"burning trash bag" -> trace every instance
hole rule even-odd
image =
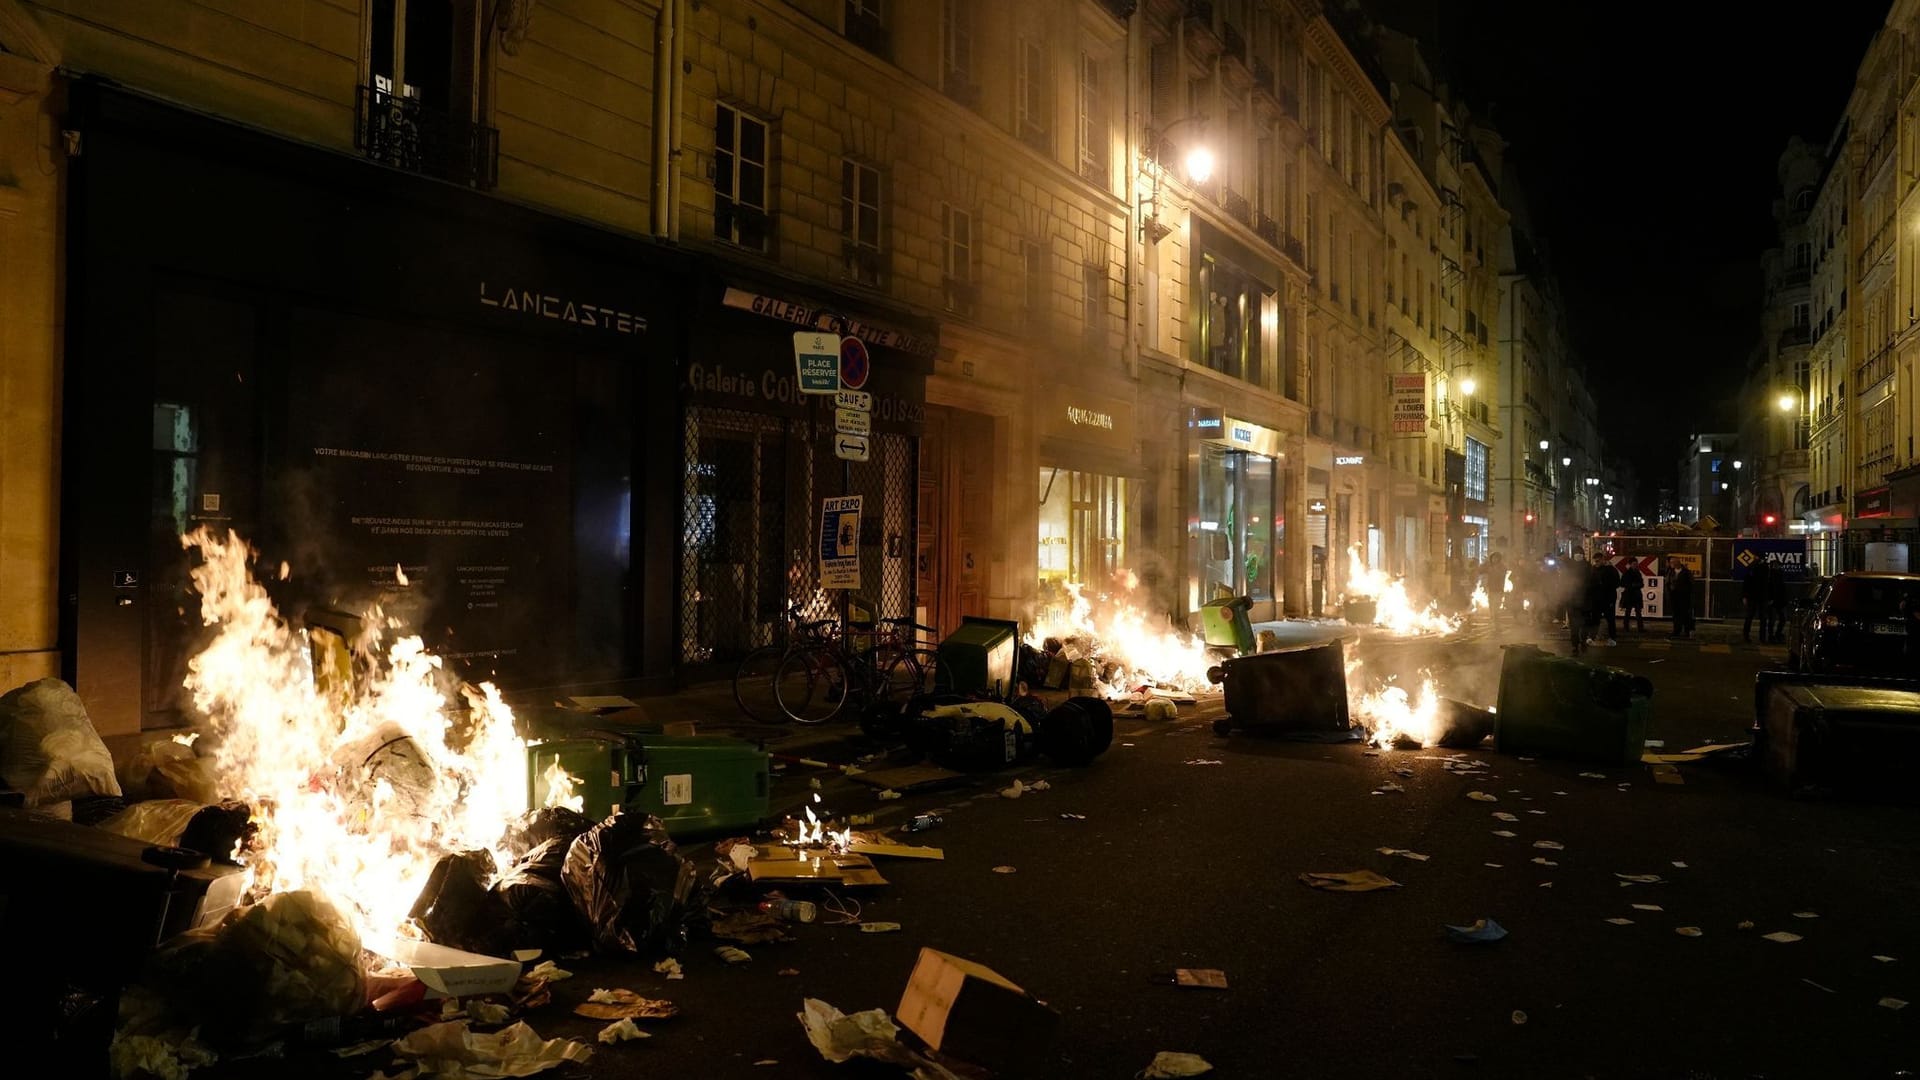
[[[694,865],[678,854],[661,821],[651,815],[615,813],[573,840],[565,856],[561,877],[572,901],[589,926],[595,948],[605,953],[678,953],[687,941],[687,927],[697,875]]]
[[[248,805],[230,800],[209,806],[183,799],[159,799],[136,803],[102,822],[97,826],[104,831],[158,845],[185,848],[203,853],[215,860],[232,864],[237,852],[251,841],[256,831]]]
[[[175,936],[150,958],[144,981],[180,1012],[182,1021],[197,1026],[210,1044],[223,1047],[255,1045],[280,1035],[289,1025],[353,1014],[366,1004],[360,940],[341,912],[315,892],[299,891],[271,895],[260,902],[236,909],[219,923]]]
[[[507,827],[502,839],[502,847],[516,860],[524,859],[536,848],[552,840],[559,840],[562,852],[578,836],[593,827],[594,822],[584,814],[566,807],[553,806],[527,812]]]
[[[493,886],[494,893],[504,902],[514,921],[516,947],[536,948],[551,955],[569,953],[588,946],[588,933],[562,879],[565,859],[573,838],[555,836],[540,842],[519,859]]]
[[[497,868],[491,852],[474,850],[442,856],[435,864],[409,915],[431,942],[489,956],[509,956],[516,945],[513,915],[505,899],[490,887]]]

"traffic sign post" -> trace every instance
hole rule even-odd
[[[871,413],[845,408],[835,408],[835,429],[837,434],[867,437],[871,432]]]
[[[871,412],[873,401],[871,394],[863,391],[842,389],[836,393],[835,402],[837,407],[843,409],[850,409],[862,412]]]
[[[830,589],[856,589],[860,587],[859,542],[862,495],[824,498],[819,539],[820,587]]]
[[[838,386],[857,391],[864,387],[870,374],[870,359],[865,343],[856,337],[846,336],[839,341]]]
[[[840,460],[851,462],[869,462],[869,439],[865,436],[841,433],[835,433],[835,454]]]

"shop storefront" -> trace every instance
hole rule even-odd
[[[1131,569],[1129,546],[1141,485],[1135,442],[1136,425],[1133,401],[1080,389],[1043,385],[1036,396],[1040,435],[1038,450],[1038,602],[1043,610],[1060,607],[1070,600],[1068,586],[1090,586],[1098,591],[1112,587],[1118,576]]]
[[[917,446],[925,418],[925,380],[935,352],[935,329],[901,314],[871,315],[866,307],[789,283],[728,278],[701,285],[691,347],[681,367],[680,482],[678,660],[687,679],[725,674],[750,649],[782,639],[794,604],[810,619],[838,614],[839,595],[821,588],[816,534],[822,498],[849,494],[862,496],[858,594],[885,616],[915,614]],[[834,396],[799,393],[793,334],[802,329],[856,337],[867,345],[870,372],[862,391],[871,395],[870,434],[847,440],[836,429]]]
[[[1252,617],[1256,620],[1277,618],[1282,608],[1285,552],[1284,509],[1287,497],[1282,434],[1211,407],[1195,407],[1188,410],[1188,567],[1186,597],[1189,610],[1225,596],[1246,596],[1253,602]]]
[[[422,635],[454,675],[516,689],[639,692],[671,681],[671,566],[634,556],[672,543],[675,505],[662,497],[674,458],[672,373],[684,256],[448,186],[197,116],[132,94],[84,82],[74,85],[70,122],[86,140],[69,173],[67,374],[61,567],[66,670],[101,729],[117,733],[181,722],[180,677],[205,634],[192,602],[180,534],[203,526],[236,532],[260,551],[268,589],[283,615],[295,622],[318,607],[358,613],[377,600]]]

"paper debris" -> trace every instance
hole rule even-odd
[[[1565,791],[1560,791],[1556,790],[1551,793],[1557,796],[1567,796],[1569,793]]]
[[[1790,932],[1777,931],[1762,935],[1764,939],[1780,943],[1789,943],[1803,940],[1801,936]]]
[[[897,800],[902,797],[901,793],[896,790],[890,789],[883,789],[877,793],[876,798],[883,801],[893,800]]]
[[[1755,929],[1755,923],[1750,920],[1743,920],[1736,924],[1736,928],[1743,931]]]
[[[1200,1056],[1189,1053],[1161,1051],[1139,1075],[1140,1080],[1175,1080],[1202,1075],[1212,1071],[1213,1066]]]
[[[488,1025],[505,1024],[510,1016],[510,1009],[502,1004],[481,1000],[469,1000],[466,1007],[467,1013],[475,1022]]]
[[[1000,865],[992,868],[993,872],[999,874],[1012,874],[1017,873],[1017,868],[1010,865]]]
[[[1891,996],[1881,998],[1878,1003],[1881,1007],[1896,1011],[1903,1009],[1907,1006],[1908,1002]]]
[[[1664,740],[1647,739],[1643,741],[1643,746],[1659,749],[1664,748]]]
[[[1449,939],[1455,942],[1471,944],[1489,944],[1500,940],[1508,936],[1508,932],[1494,920],[1487,918],[1480,918],[1470,925],[1460,926],[1449,924],[1445,926]]]
[[[1664,879],[1659,875],[1655,874],[1625,874],[1616,872],[1615,877],[1627,883],[1636,884],[1656,884],[1663,883]]]
[[[1492,835],[1504,838],[1515,838],[1517,834],[1509,830],[1493,830]]]
[[[597,1035],[599,1043],[611,1045],[617,1043],[646,1038],[650,1038],[651,1034],[638,1028],[631,1018],[622,1018],[602,1029]]]
[[[1511,1014],[1511,1020],[1514,1025],[1525,1025],[1528,1021],[1528,1014],[1521,1010],[1514,1010]]]
[[[338,1057],[345,1058],[361,1056],[386,1047],[392,1043],[393,1039],[377,1038],[334,1049],[332,1052]]]
[[[1564,850],[1564,845],[1559,842],[1550,840],[1536,840],[1532,846],[1537,849],[1560,851],[1558,850]]]
[[[1594,772],[1582,772],[1577,775],[1583,778],[1599,779],[1603,780],[1608,778],[1604,773]]]
[[[1538,865],[1549,867],[1556,867],[1560,864],[1555,861],[1549,860],[1544,857],[1532,857],[1531,862]]]
[[[800,973],[798,969],[790,968],[782,968],[775,975],[782,977],[789,977],[798,976]]]
[[[1675,868],[1684,869],[1688,868],[1688,864],[1683,861],[1673,861],[1669,864]]]
[[[1649,769],[1657,783],[1673,785],[1685,785],[1684,777],[1673,764],[1658,763],[1650,765]]]
[[[1349,872],[1311,872],[1299,874],[1299,880],[1310,887],[1330,891],[1357,892],[1399,887],[1399,883],[1369,870],[1360,870]]]
[[[761,1059],[752,1063],[756,1066],[774,1066],[779,1064],[778,1059]]]
[[[1542,888],[1551,888],[1555,885],[1553,881],[1540,882],[1537,887]]]
[[[1225,764],[1221,760],[1205,759],[1191,759],[1184,763],[1191,766],[1216,766]]]
[[[811,777],[808,782],[810,790],[817,791],[823,790],[821,780],[817,777]]]
[[[1486,862],[1482,865],[1489,868],[1502,868],[1503,864],[1488,862]]]
[[[1526,812],[1531,815],[1540,816],[1545,816],[1546,812],[1538,809],[1530,809]]]
[[[730,965],[744,964],[750,962],[752,958],[750,954],[735,946],[720,946],[714,950],[714,955]]]
[[[1011,786],[1001,789],[998,793],[1001,797],[1009,799],[1019,799],[1028,789],[1021,780],[1016,779]]]
[[[1050,783],[1046,780],[1042,779],[1036,781],[1031,785],[1029,785],[1029,790],[1037,792],[1044,792],[1050,789]]]
[[[1832,994],[1836,992],[1832,989],[1809,978],[1803,978],[1800,980],[1808,985],[1827,993]]]
[[[1388,847],[1381,847],[1376,850],[1383,855],[1397,856],[1420,862],[1429,861],[1430,856],[1405,849],[1400,849]]]
[[[873,1057],[885,1061],[902,1061],[907,1053],[897,1040],[899,1030],[885,1010],[876,1008],[849,1015],[821,1000],[809,998],[803,1001],[803,1011],[797,1015],[813,1045],[826,1060],[835,1064],[841,1064],[857,1056]]]
[[[1375,794],[1386,793],[1404,793],[1404,787],[1397,783],[1392,781],[1383,781],[1374,791]]]
[[[1680,935],[1691,937],[1700,937],[1704,934],[1700,928],[1692,926],[1683,926],[1675,928],[1675,932]]]
[[[577,1005],[573,1011],[576,1015],[599,1020],[640,1019],[668,1019],[677,1015],[678,1007],[669,1001],[647,998],[625,988],[595,989],[590,995],[588,1002]]]
[[[1470,791],[1467,797],[1476,801],[1487,802],[1498,802],[1497,796],[1481,791]]]
[[[1629,925],[1633,924],[1634,920],[1623,917],[1613,917],[1603,920],[1611,924],[1618,925]]]
[[[1516,822],[1519,820],[1518,816],[1508,812],[1502,811],[1496,811],[1491,815],[1496,819],[1507,822]]]
[[[1870,958],[1882,963],[1891,963],[1896,962],[1896,958],[1891,956],[1875,954]]]
[[[1173,979],[1174,985],[1182,987],[1216,989],[1224,990],[1229,988],[1224,971],[1217,969],[1183,969],[1174,970]]]
[[[524,973],[526,978],[551,982],[560,981],[572,977],[572,973],[559,968],[552,960],[546,960]]]
[[[1815,919],[1819,918],[1818,913],[1807,911],[1792,913],[1794,918],[1805,919]]]
[[[1634,909],[1644,911],[1659,912],[1664,910],[1660,905],[1635,903],[1630,906]]]
[[[896,922],[882,921],[871,921],[858,923],[859,932],[869,934],[896,932],[902,929],[902,924]]]
[[[585,1062],[593,1053],[587,1045],[571,1040],[543,1040],[524,1022],[518,1022],[493,1034],[472,1033],[466,1020],[434,1024],[410,1033],[393,1044],[394,1053],[424,1066],[430,1063],[437,1076],[522,1077],[539,1073],[568,1061]]]
[[[663,975],[669,980],[678,980],[685,979],[681,964],[677,959],[669,957],[661,960],[653,965],[653,971]]]
[[[1075,813],[1062,813],[1058,816],[1064,820],[1070,820],[1081,821],[1086,820],[1086,815]]]

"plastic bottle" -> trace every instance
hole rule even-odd
[[[782,920],[804,923],[813,923],[817,917],[817,907],[813,902],[784,899],[774,899],[761,902],[758,907],[760,911],[774,915]]]
[[[944,820],[941,816],[930,814],[922,814],[914,817],[902,827],[902,831],[910,833],[931,830],[944,824]]]

